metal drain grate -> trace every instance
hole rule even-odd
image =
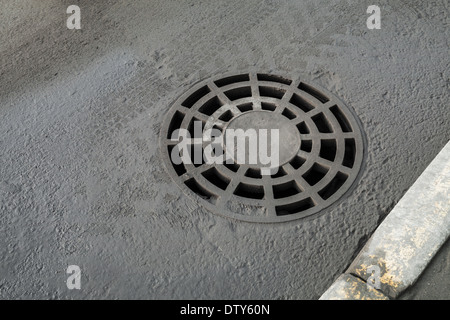
[[[363,159],[363,139],[362,132],[355,117],[345,105],[330,93],[300,79],[295,81],[271,74],[248,73],[236,75],[227,75],[200,83],[180,97],[172,106],[161,129],[161,151],[169,173],[175,182],[189,195],[214,213],[245,221],[270,223],[294,220],[315,214],[338,200],[351,186],[358,175]],[[254,126],[280,129],[280,164],[276,173],[267,175],[261,173],[262,166],[236,163],[208,164],[203,161],[195,163],[172,161],[171,155],[178,142],[171,139],[177,129],[185,129],[194,136],[194,121],[201,121],[202,130],[217,129],[224,133],[229,128],[242,128]],[[188,139],[190,154],[193,155],[196,148],[205,148],[205,140]]]

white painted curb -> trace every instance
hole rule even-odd
[[[377,299],[378,295],[372,293],[374,289],[366,282],[372,282],[381,294],[379,298],[395,298],[415,282],[431,260],[450,235],[450,143],[449,141],[432,162],[420,176],[378,228],[345,273],[345,277],[341,277],[322,295],[321,300],[336,299],[363,299],[368,298]],[[359,290],[348,290],[348,288],[359,288]],[[360,287],[360,282],[366,283]]]

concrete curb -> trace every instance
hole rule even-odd
[[[340,300],[395,299],[416,281],[431,260],[450,235],[450,143],[449,141],[432,162],[416,181],[377,229],[345,273],[339,277],[327,291],[321,296],[320,300],[336,299]]]

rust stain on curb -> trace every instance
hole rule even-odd
[[[363,281],[349,274],[342,274],[329,289],[319,300],[389,300],[389,298],[381,292],[369,286]]]

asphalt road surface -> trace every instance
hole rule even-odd
[[[5,299],[115,299],[164,298],[177,299],[317,299],[345,269],[378,225],[450,138],[449,85],[449,7],[447,1],[376,1],[381,10],[381,30],[369,30],[366,25],[368,7],[374,1],[296,1],[227,0],[100,1],[49,1],[1,0],[0,25],[0,298]],[[337,204],[311,218],[283,224],[259,224],[239,222],[215,215],[200,207],[182,193],[165,171],[158,148],[160,126],[172,102],[199,80],[226,72],[246,72],[250,69],[277,74],[302,73],[343,100],[360,119],[367,138],[366,155],[361,175],[352,191]],[[66,27],[67,7],[75,3],[81,8],[81,30],[70,30]],[[68,265],[78,265],[81,270],[81,290],[69,290],[66,285]]]

